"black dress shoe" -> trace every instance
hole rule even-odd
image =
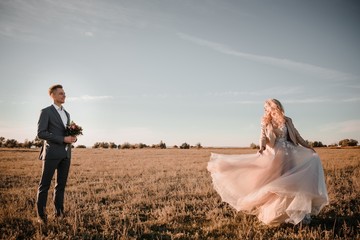
[[[66,218],[65,217],[65,215],[63,211],[56,211],[55,214],[55,218],[60,219]]]

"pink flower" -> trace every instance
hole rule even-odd
[[[70,126],[69,124],[66,128],[66,135],[69,136],[76,136],[84,134],[82,132],[82,129],[83,131],[82,127],[78,126],[75,122],[71,121]]]

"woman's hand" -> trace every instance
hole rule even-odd
[[[267,148],[264,146],[262,147],[261,148],[258,152],[260,154],[264,153],[262,152]]]

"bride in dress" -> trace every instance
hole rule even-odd
[[[285,222],[295,224],[300,222],[309,223],[311,219],[310,215],[317,215],[324,206],[328,204],[328,197],[322,165],[318,155],[300,135],[294,126],[291,119],[285,116],[283,107],[277,99],[270,99],[265,102],[264,108],[265,112],[261,122],[260,149],[257,154],[228,155],[212,153],[207,169],[211,174],[214,187],[224,202],[228,203],[238,211],[242,211],[249,214],[257,215],[258,219],[268,225],[277,225]]]

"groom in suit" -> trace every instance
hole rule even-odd
[[[49,95],[53,100],[53,104],[41,110],[41,111],[38,123],[37,135],[40,139],[45,140],[40,153],[39,159],[43,160],[42,173],[38,188],[37,197],[37,206],[38,222],[45,225],[47,222],[46,206],[48,193],[55,171],[57,171],[56,183],[54,193],[55,217],[64,217],[64,193],[69,171],[71,158],[71,143],[73,143],[77,140],[76,137],[70,136],[66,136],[66,127],[70,121],[70,114],[64,109],[62,105],[65,101],[65,93],[61,85],[54,85],[49,88]]]

